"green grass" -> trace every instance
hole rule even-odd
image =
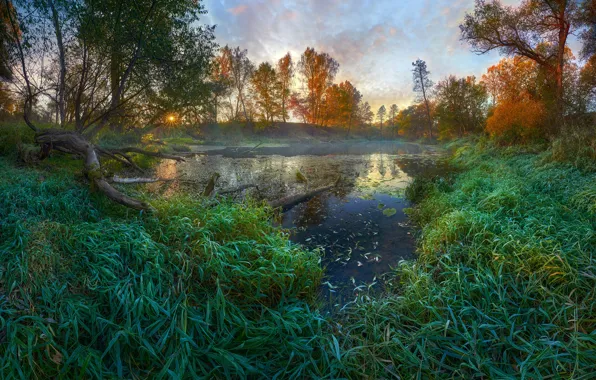
[[[0,184],[0,287],[0,374],[1,378],[135,378],[232,377],[259,376],[270,378],[282,372],[287,377],[319,377],[330,371],[328,355],[321,347],[327,347],[327,323],[312,307],[321,275],[318,255],[290,243],[285,232],[271,226],[269,210],[255,204],[211,203],[182,196],[174,199],[157,199],[154,204],[158,210],[157,215],[145,215],[113,205],[100,195],[90,193],[83,181],[54,161],[51,167],[23,170],[5,158],[0,158],[0,171],[4,174]]]
[[[377,378],[398,374],[403,378],[591,378],[596,367],[596,175],[583,173],[571,165],[552,162],[550,150],[537,155],[520,148],[496,149],[490,143],[468,144],[457,149],[451,162],[460,172],[439,178],[416,180],[407,193],[411,198],[420,201],[409,213],[420,226],[418,261],[401,263],[395,274],[399,282],[386,297],[361,302],[348,312],[344,323],[345,347],[344,362],[353,375]]]
[[[534,148],[495,148],[489,141],[453,143],[452,171],[436,177],[416,179],[405,193],[417,205],[408,211],[419,227],[419,259],[398,265],[386,295],[376,298],[365,295],[331,320],[318,312],[316,296],[322,275],[319,254],[289,243],[287,233],[271,225],[271,211],[260,204],[194,199],[183,194],[170,198],[150,197],[158,212],[150,216],[117,206],[90,190],[81,173],[81,161],[53,157],[33,167],[19,165],[14,156],[0,157],[0,320],[0,378],[320,378],[591,378],[596,368],[596,173],[571,165],[554,151]],[[141,188],[127,187],[125,192],[147,199]],[[13,138],[10,133],[0,133],[0,138]]]

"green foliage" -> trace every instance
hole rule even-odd
[[[3,343],[0,347],[0,373],[2,378],[85,378],[220,377],[273,376],[279,373],[296,377],[321,377],[330,367],[328,353],[324,352],[330,338],[323,335],[326,323],[311,307],[321,276],[318,254],[304,250],[288,242],[287,235],[270,224],[270,211],[257,205],[222,202],[216,205],[182,196],[176,199],[159,199],[153,203],[159,211],[154,215],[140,214],[113,204],[100,195],[90,194],[86,186],[73,181],[71,172],[53,166],[50,170],[20,170],[0,158],[0,169],[4,174],[0,184],[0,280],[3,295],[0,299],[0,325],[3,332]]]
[[[579,378],[592,376],[596,359],[596,323],[594,306],[596,302],[596,213],[596,175],[583,173],[571,166],[549,162],[544,158],[552,153],[524,153],[525,148],[496,149],[491,143],[482,142],[476,145],[468,143],[458,149],[451,163],[463,171],[450,180],[426,179],[416,183],[407,193],[419,202],[409,213],[420,226],[419,259],[414,262],[403,262],[395,272],[397,283],[386,297],[361,301],[348,311],[344,325],[345,347],[349,347],[343,358],[351,376],[418,378],[544,378],[548,377]]]
[[[5,123],[0,124],[0,156],[16,155],[17,151],[17,147],[23,144],[32,144],[34,141],[34,133],[22,123],[18,123],[14,122],[10,123]]]

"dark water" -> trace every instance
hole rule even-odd
[[[250,184],[258,185],[258,191],[253,190],[248,196],[272,200],[334,183],[340,177],[340,185],[334,191],[323,193],[285,212],[281,219],[281,225],[291,230],[291,239],[310,248],[322,250],[322,265],[326,268],[323,290],[323,295],[334,304],[343,305],[360,292],[382,288],[382,275],[391,271],[400,261],[415,258],[415,244],[405,211],[409,204],[403,198],[403,191],[413,176],[440,170],[437,162],[441,155],[435,148],[416,144],[387,142],[381,143],[300,145],[271,147],[237,147],[233,148],[201,147],[202,153],[182,164],[165,163],[157,170],[160,177],[182,177],[196,181],[195,189],[200,192],[213,173],[217,172],[222,176],[216,188],[224,190]],[[297,171],[307,178],[307,184],[298,180]],[[172,182],[170,191],[176,191],[177,184]],[[236,194],[239,198],[248,194]]]

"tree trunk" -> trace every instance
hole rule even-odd
[[[424,100],[427,113],[429,130],[429,137],[432,141],[433,136],[432,131],[432,121],[430,112],[430,108],[426,94],[426,88],[425,86],[421,68],[419,70],[419,75],[421,83],[421,86],[423,94],[423,98]]]
[[[50,5],[52,14],[52,19],[54,27],[59,54],[60,71],[57,95],[57,103],[60,119],[60,126],[63,127],[66,119],[66,114],[64,101],[66,81],[66,68],[65,53],[59,17],[54,1],[50,1]]]

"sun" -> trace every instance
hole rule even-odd
[[[171,123],[175,122],[176,121],[176,117],[174,115],[170,115],[167,117],[167,121]]]

